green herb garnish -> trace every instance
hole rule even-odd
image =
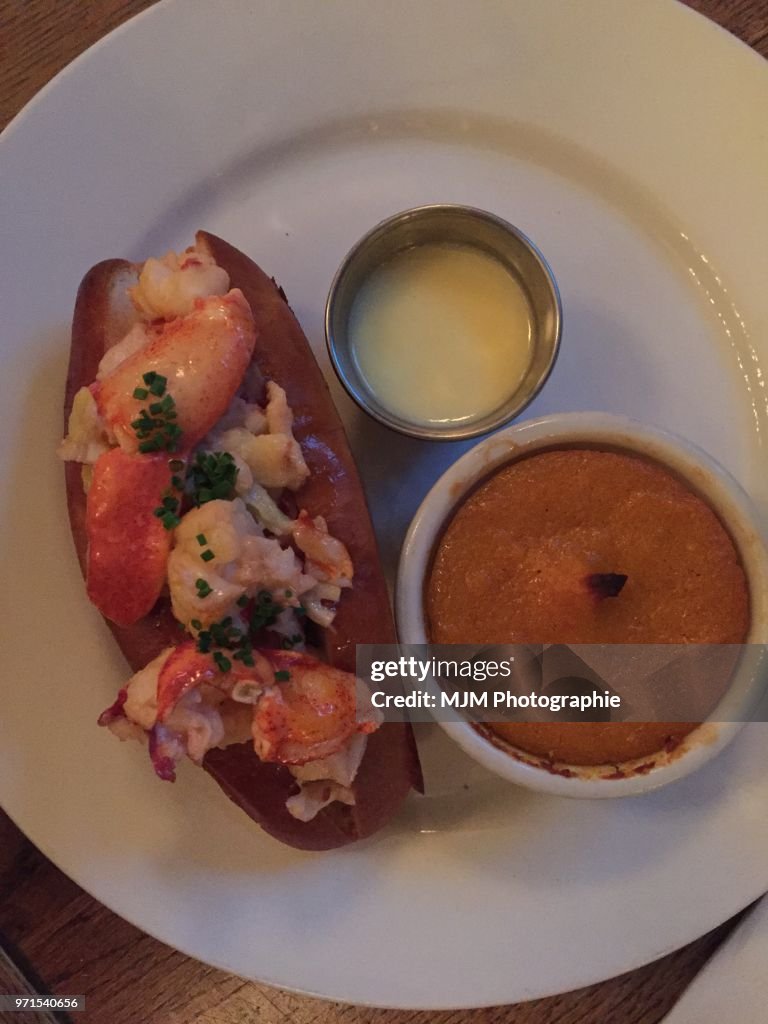
[[[231,667],[231,660],[224,655],[220,651],[216,651],[213,655],[214,660],[221,671],[225,673],[230,671]]]
[[[162,400],[151,402],[148,407],[140,409],[138,416],[131,423],[139,442],[138,450],[145,454],[166,450],[170,452],[177,451],[182,435],[181,429],[174,421],[177,416],[174,399],[170,394],[166,394],[167,378],[152,371],[143,375],[144,387],[139,386],[133,390],[133,397],[143,402],[151,395]],[[183,469],[183,461],[173,460],[177,464],[177,469]]]
[[[168,489],[163,495],[161,499],[161,504],[155,508],[153,514],[162,520],[164,528],[170,530],[178,526],[180,522],[180,500],[175,494],[173,489]],[[172,478],[172,485],[176,486],[173,481],[177,478]]]
[[[197,649],[203,653],[207,653],[213,648],[222,649],[233,652],[231,656],[249,666],[254,665],[252,645],[245,631],[234,626],[232,617],[229,616],[220,621],[211,623],[207,629],[199,631],[197,639]],[[218,661],[217,656],[221,650],[216,650],[213,657]]]
[[[143,375],[143,380],[152,395],[159,398],[165,394],[167,383],[166,377],[153,371],[149,371]]]
[[[284,637],[281,645],[283,649],[290,650],[303,641],[301,634],[295,634],[289,637]]]
[[[187,474],[187,484],[194,504],[200,506],[212,500],[220,499],[229,500],[235,497],[235,485],[238,474],[238,469],[233,457],[229,452],[198,452]]]
[[[283,606],[276,603],[273,598],[270,592],[266,590],[262,590],[256,596],[250,616],[250,629],[254,631],[273,625],[278,615],[283,611]]]
[[[200,621],[196,619],[189,624],[197,631],[197,649],[204,654],[212,652],[217,664],[221,667],[221,657],[228,661],[230,658],[251,667],[255,664],[252,633],[272,624],[284,607],[274,601],[270,592],[262,589],[252,600],[245,592],[236,602],[239,607],[253,606],[249,613],[247,626],[243,626],[240,615],[235,621],[231,615],[210,624],[206,629],[202,629]],[[204,597],[212,591],[206,581],[201,578],[196,581],[198,596]],[[298,643],[304,639],[297,633],[290,641]],[[222,651],[226,651],[228,655],[222,655]]]

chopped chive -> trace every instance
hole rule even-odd
[[[195,505],[200,506],[215,499],[230,500],[235,497],[235,484],[238,474],[238,469],[231,454],[226,452],[198,452],[188,471],[187,478],[187,486],[191,483],[190,492]]]
[[[222,672],[228,672],[231,668],[231,660],[225,656],[220,651],[215,651],[213,657],[217,665]]]
[[[192,628],[198,631],[202,629],[202,622],[198,619],[193,619],[189,622]]]
[[[206,580],[202,578],[198,578],[195,584],[200,598],[206,598],[213,590]]]
[[[136,387],[133,392],[133,396],[134,398],[142,401],[147,399],[149,393],[148,393],[147,389],[140,387]]]
[[[251,667],[255,664],[252,644],[246,632],[233,626],[232,616],[228,616],[220,621],[211,623],[207,629],[200,629],[197,634],[197,649],[203,653],[209,653],[213,647],[213,658],[222,671],[229,671],[233,659]],[[199,620],[192,620],[190,624],[193,629],[200,625]],[[206,581],[199,580],[198,588]]]
[[[171,477],[171,483],[172,487],[178,490],[182,489],[184,485],[184,480],[180,477],[175,475]]]
[[[196,536],[197,541],[200,546],[204,546],[207,544],[207,540],[204,534],[201,533]]]
[[[157,397],[162,397],[165,393],[167,382],[167,377],[153,372],[144,375],[144,380],[148,387],[151,394]]]
[[[224,499],[229,497],[232,489],[231,484],[227,481],[219,481],[212,487],[212,494],[215,499]]]
[[[208,549],[202,553],[200,557],[203,561],[208,562],[215,558],[215,553]]]
[[[274,677],[277,682],[287,682],[290,678],[290,672],[285,670],[280,670],[275,672],[275,676]]]
[[[245,607],[249,602],[249,597],[244,592],[238,599],[236,603],[240,607]]]

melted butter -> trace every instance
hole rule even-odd
[[[500,407],[519,386],[531,360],[531,308],[518,280],[497,259],[473,247],[447,244],[428,244],[401,252],[372,272],[359,291],[351,308],[349,327],[352,354],[361,375],[378,400],[392,412],[412,422],[424,425],[463,423],[479,419]]]

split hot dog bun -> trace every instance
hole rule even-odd
[[[202,231],[196,235],[197,249],[208,253],[229,276],[231,288],[240,289],[251,307],[257,331],[252,362],[259,372],[246,375],[251,402],[263,401],[263,379],[273,379],[285,389],[295,417],[293,430],[311,472],[295,496],[296,506],[326,519],[330,534],[344,541],[355,567],[353,589],[343,592],[331,628],[317,629],[312,638],[324,662],[354,674],[357,643],[394,643],[396,639],[387,592],[365,498],[339,416],[307,340],[279,287],[248,257],[218,237]],[[297,785],[285,766],[260,761],[249,742],[207,751],[203,764],[227,795],[270,834],[294,847],[310,850],[332,849],[372,834],[389,820],[411,788],[422,786],[413,734],[408,723],[385,723],[368,737],[364,756],[353,784],[354,806],[332,802],[309,821],[296,820],[287,810],[286,801]],[[121,260],[108,260],[94,266],[83,278],[76,298],[65,406],[67,420],[77,391],[94,381],[102,355],[125,336],[136,317],[127,290],[136,284],[142,266]],[[126,627],[107,622],[132,669],[137,672],[168,647],[179,643],[180,629],[164,594],[147,616]],[[87,566],[86,499],[79,464],[66,462],[67,499],[74,542],[83,573]]]

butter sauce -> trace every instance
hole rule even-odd
[[[418,425],[459,424],[474,421],[500,408],[521,383],[531,360],[532,336],[531,309],[523,288],[510,271],[496,258],[471,246],[433,242],[402,251],[374,270],[360,288],[350,310],[349,333],[352,356],[367,386],[388,410]]]

